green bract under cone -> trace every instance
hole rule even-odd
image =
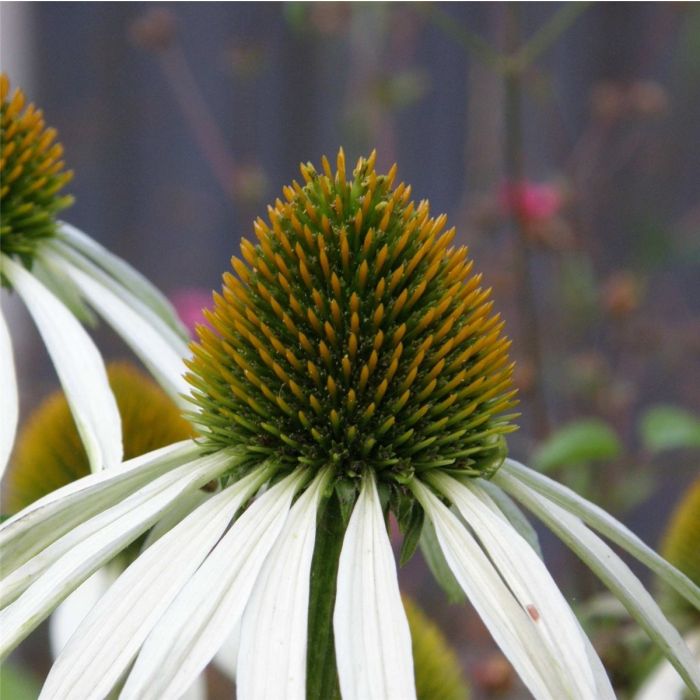
[[[55,215],[73,202],[72,197],[61,195],[60,191],[72,177],[72,172],[64,170],[63,149],[60,143],[55,142],[56,129],[46,128],[42,113],[31,104],[25,107],[25,95],[17,88],[11,98],[9,80],[4,73],[0,77],[0,140],[1,144],[0,165],[0,240],[3,253],[20,259],[26,266],[30,266],[39,242],[54,235],[56,231]]]
[[[206,426],[212,448],[236,445],[292,463],[334,464],[349,476],[370,465],[384,480],[403,481],[417,471],[440,467],[486,477],[501,464],[505,451],[502,435],[514,429],[505,413],[514,405],[508,347],[499,316],[491,313],[490,290],[482,288],[464,247],[452,248],[454,229],[443,231],[447,217],[430,218],[428,201],[415,205],[405,184],[392,188],[396,167],[384,176],[374,172],[375,154],[359,160],[351,178],[346,178],[344,155],[340,151],[335,174],[324,157],[322,174],[310,164],[300,166],[305,184],[293,183],[268,211],[269,223],[256,220],[257,246],[244,239],[240,245],[244,260],[232,259],[236,275],[225,273],[222,294],[214,294],[215,307],[208,317],[213,328],[200,327],[188,378],[194,388],[193,399],[203,411],[192,418]]]

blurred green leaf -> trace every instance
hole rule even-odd
[[[688,412],[677,407],[665,405],[659,405],[653,407],[646,412],[640,422],[640,432],[642,441],[646,449],[656,453],[666,450],[684,448],[700,448],[700,419]]]
[[[41,688],[40,684],[36,678],[25,669],[18,665],[10,662],[4,661],[0,666],[0,697],[3,700],[35,700],[38,698]]]
[[[598,419],[586,419],[571,423],[556,431],[536,450],[533,458],[536,465],[541,471],[548,471],[560,466],[585,463],[601,460],[612,459],[618,456],[622,450],[622,445],[617,435],[609,425]]]

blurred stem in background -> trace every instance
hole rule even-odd
[[[135,43],[154,52],[158,60],[161,69],[171,89],[197,144],[208,163],[218,183],[228,199],[232,196],[237,173],[236,166],[230,154],[230,149],[216,121],[212,115],[202,95],[183,50],[177,41],[177,29],[175,17],[169,10],[156,9],[145,13],[134,22],[131,28],[131,36]]]
[[[531,252],[527,236],[527,228],[520,206],[510,207],[510,216],[514,240],[514,271],[518,305],[521,342],[527,364],[533,379],[530,393],[532,413],[532,428],[535,439],[542,439],[549,431],[546,400],[542,369],[542,351],[540,343],[539,322],[533,285]],[[504,159],[506,172],[507,188],[517,196],[522,191],[525,181],[525,172],[522,130],[522,91],[523,68],[518,59],[518,47],[520,43],[520,5],[514,2],[509,4],[506,11],[505,34],[506,50],[515,58],[509,69],[504,74]]]
[[[178,39],[176,18],[169,9],[153,8],[143,13],[131,26],[131,38],[137,44],[155,54],[162,72],[174,96],[179,108],[199,150],[228,201],[234,200],[240,204],[249,205],[257,201],[265,187],[265,178],[261,171],[248,169],[238,164],[231,154],[231,148],[200,89],[184,50]]]
[[[464,26],[456,24],[451,16],[435,3],[416,5],[418,11],[427,15],[433,23],[462,46],[469,53],[502,76],[504,87],[504,160],[507,190],[510,197],[518,198],[527,180],[523,142],[523,122],[522,107],[525,75],[533,62],[556,42],[590,4],[586,2],[566,3],[523,44],[521,40],[521,5],[514,2],[507,4],[505,23],[505,53],[500,53],[477,34]],[[528,237],[527,224],[521,206],[509,207],[514,246],[514,273],[520,329],[520,346],[524,352],[524,361],[531,379],[530,395],[532,418],[532,434],[539,441],[549,433],[549,425],[538,312],[533,283],[532,252]]]
[[[454,21],[450,14],[434,3],[416,4],[415,8],[472,55],[502,77],[504,90],[503,114],[504,118],[503,158],[508,191],[517,199],[527,180],[523,142],[523,118],[522,107],[526,75],[532,63],[556,42],[590,4],[586,2],[565,3],[524,43],[521,39],[521,9],[516,2],[506,6],[505,29],[505,53],[501,52],[472,30]],[[174,16],[168,10],[154,9],[143,14],[132,26],[132,36],[137,43],[155,53],[163,73],[198,146],[222,190],[228,198],[236,198],[249,187],[249,176],[239,168],[230,154],[230,149],[218,124],[208,107],[177,37],[177,29]],[[538,442],[550,432],[538,310],[533,275],[532,247],[528,237],[527,222],[521,207],[516,205],[509,208],[513,242],[513,267],[520,331],[520,345],[523,355],[522,362],[530,379],[527,391],[530,401],[532,435]]]

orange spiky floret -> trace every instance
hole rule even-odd
[[[191,417],[207,427],[206,438],[214,448],[240,445],[284,460],[319,465],[333,463],[351,473],[368,463],[388,478],[444,465],[471,475],[488,475],[501,464],[505,452],[503,435],[515,429],[507,412],[515,405],[508,341],[502,334],[503,322],[491,312],[490,289],[483,289],[464,248],[449,247],[455,230],[444,231],[447,217],[430,218],[428,202],[409,202],[410,188],[402,183],[392,190],[396,166],[385,176],[374,171],[375,154],[359,160],[351,178],[346,178],[344,153],[340,150],[335,174],[324,156],[322,174],[309,163],[301,165],[304,187],[295,182],[268,211],[269,224],[258,218],[254,225],[257,244],[244,239],[240,245],[243,259],[231,259],[236,275],[224,274],[222,294],[215,294],[210,328],[201,327],[189,366],[193,397],[201,412]]]
[[[30,266],[40,241],[55,234],[56,228],[55,215],[72,203],[72,197],[59,194],[61,189],[72,179],[72,172],[64,169],[62,145],[55,141],[56,129],[46,127],[42,113],[32,104],[27,105],[24,93],[18,88],[10,95],[9,77],[3,72],[0,78],[0,240],[3,253],[19,258],[26,266]]]

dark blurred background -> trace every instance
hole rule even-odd
[[[376,147],[382,169],[398,161],[400,179],[412,184],[415,198],[429,198],[434,213],[446,212],[470,250],[508,324],[521,394],[521,430],[510,439],[511,456],[544,469],[606,507],[655,545],[673,506],[698,472],[700,377],[700,6],[692,3],[519,3],[314,3],[88,3],[3,4],[3,66],[58,129],[75,179],[70,188],[78,201],[64,217],[137,266],[167,293],[216,288],[242,235],[252,234],[252,222],[298,173],[298,163],[334,155],[342,144],[351,162]],[[458,647],[477,696],[494,697],[513,683],[477,623],[449,608],[418,560],[402,572],[404,588],[416,595]],[[27,329],[16,350],[23,372],[23,416],[57,383],[24,313],[12,309]],[[575,604],[599,591],[565,549],[543,534],[546,559]],[[102,328],[97,335],[113,357],[128,354],[116,338]]]

